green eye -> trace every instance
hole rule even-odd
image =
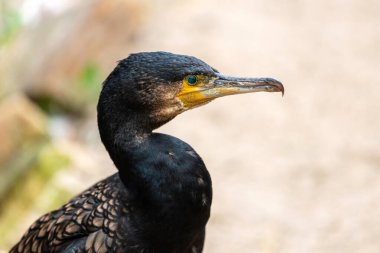
[[[187,81],[189,85],[195,85],[197,82],[197,77],[193,75],[189,75],[187,78]]]

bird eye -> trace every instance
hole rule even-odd
[[[197,77],[193,75],[188,75],[186,79],[189,85],[195,85],[197,82]]]

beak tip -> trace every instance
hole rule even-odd
[[[273,87],[275,87],[275,90],[273,91],[280,92],[282,93],[282,97],[284,96],[285,92],[285,90],[283,84],[279,81],[275,79],[271,79],[271,82],[270,82]]]

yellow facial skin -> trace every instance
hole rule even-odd
[[[205,104],[213,100],[215,98],[211,98],[200,91],[204,91],[213,79],[210,78],[206,76],[200,75],[193,75],[197,78],[197,82],[194,84],[190,84],[188,81],[188,76],[185,77],[182,82],[183,82],[183,88],[180,93],[178,93],[176,97],[181,101],[184,107],[184,108],[188,109]]]

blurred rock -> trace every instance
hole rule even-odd
[[[6,242],[17,224],[21,216],[29,210],[33,206],[35,197],[40,195],[53,176],[59,169],[67,166],[70,161],[69,157],[57,147],[52,144],[48,132],[48,120],[45,114],[33,103],[23,95],[17,93],[0,101],[0,201],[0,245]],[[65,196],[65,191],[57,190],[53,187],[50,187],[50,193],[59,196],[58,200]],[[50,199],[48,207],[56,206],[56,198]]]
[[[5,45],[0,44],[0,94],[7,94],[26,90],[28,95],[47,112],[67,111],[77,113],[85,111],[87,103],[96,100],[102,82],[121,56],[127,56],[131,50],[145,17],[146,1],[123,0],[109,1],[74,1],[68,0],[62,1],[59,12],[36,6],[32,8],[43,8],[39,12],[38,18],[32,20],[24,15],[23,11],[26,0],[16,4],[8,0],[7,3],[12,7],[9,11],[20,23],[12,34],[12,38]]]
[[[0,104],[0,138],[1,142],[0,147],[0,172],[5,169],[5,164],[10,161],[14,157],[16,157],[19,151],[28,146],[33,146],[42,139],[47,139],[47,122],[45,117],[38,107],[31,102],[24,96],[20,94],[16,94],[4,99]]]
[[[143,19],[143,2],[120,0],[116,1],[97,1],[93,4],[83,5],[80,10],[81,13],[86,13],[85,17],[72,23],[66,30],[67,35],[55,44],[44,57],[32,80],[28,80],[32,84],[27,90],[31,97],[48,110],[56,103],[58,107],[66,111],[77,112],[82,112],[88,102],[96,100],[106,73],[108,73],[120,59],[120,55],[127,55]],[[46,29],[45,22],[41,22],[41,29]],[[60,29],[58,24],[50,29]],[[71,15],[66,15],[65,19],[70,19]]]
[[[38,107],[33,104],[24,96],[20,94],[16,94],[2,100],[0,104],[0,167],[0,201],[1,205],[0,212],[0,223],[4,224],[3,212],[7,210],[7,204],[6,200],[10,198],[11,191],[18,185],[16,182],[21,182],[20,178],[27,173],[32,166],[39,149],[43,143],[46,143],[47,137],[47,122],[45,117]],[[1,232],[4,228],[1,226]],[[21,189],[18,193],[22,193]]]

